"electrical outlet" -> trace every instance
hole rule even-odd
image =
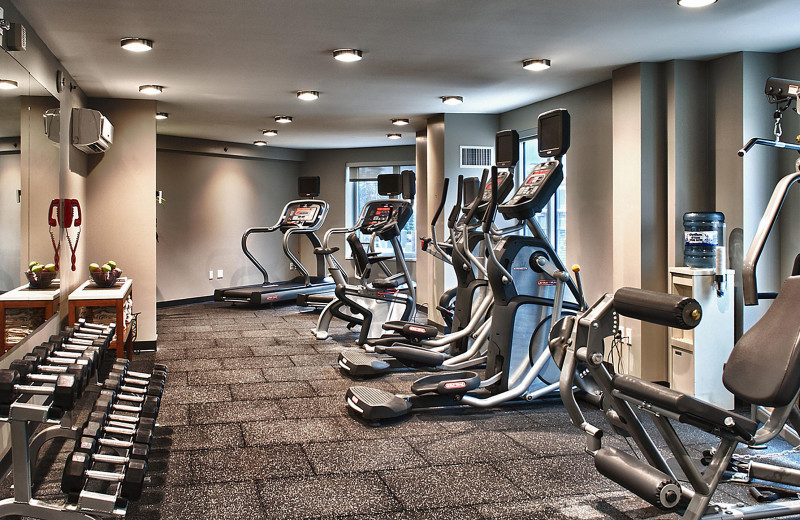
[[[632,345],[632,330],[630,327],[626,327],[624,337],[626,338],[626,342],[628,345]]]
[[[213,270],[210,270],[209,273],[209,277],[208,275],[209,280],[213,280],[214,276],[212,275],[214,275]]]
[[[222,269],[218,269],[217,272],[217,277],[218,279],[222,279],[223,277],[223,271]]]
[[[295,266],[294,262],[290,262],[289,267],[290,270],[295,270],[296,268],[296,264]]]

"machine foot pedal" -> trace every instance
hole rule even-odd
[[[359,386],[354,386],[349,388],[346,394],[346,403],[351,410],[367,421],[379,421],[385,419],[403,416],[410,412],[412,405],[408,400],[386,391],[369,387]]]
[[[480,387],[481,380],[479,375],[474,372],[462,371],[464,372],[451,372],[426,376],[415,381],[412,385],[411,389],[414,394],[420,395],[428,393],[435,393],[441,395],[462,395]]]
[[[376,375],[383,373],[390,369],[392,366],[387,356],[380,356],[363,352],[341,352],[338,357],[338,363],[341,370],[348,375],[352,377],[360,377]]]

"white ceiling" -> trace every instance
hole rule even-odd
[[[169,119],[158,123],[158,133],[245,143],[261,138],[260,129],[277,127],[281,134],[267,139],[272,146],[299,148],[333,148],[413,144],[415,129],[424,128],[426,117],[439,112],[499,113],[610,78],[612,70],[628,63],[680,59],[705,59],[736,51],[778,52],[800,47],[800,2],[796,0],[724,0],[703,9],[679,8],[673,0],[128,0],[13,0],[17,8],[90,97],[139,98],[138,84],[164,84],[157,110],[171,113]],[[137,54],[121,50],[119,40],[127,36],[150,38],[156,43],[152,52]],[[364,59],[357,63],[340,63],[331,58],[332,49],[350,46],[364,50]],[[551,58],[553,67],[537,74],[521,69],[522,58]],[[405,127],[401,141],[388,141],[385,134],[399,130],[389,123],[392,117],[410,117],[413,128]],[[296,90],[319,90],[322,98],[312,103],[296,100]],[[466,102],[453,108],[439,102],[442,95],[462,95]],[[271,118],[278,113],[295,117],[292,125],[276,125]]]

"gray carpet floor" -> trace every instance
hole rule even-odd
[[[340,373],[336,363],[338,352],[354,348],[354,334],[337,324],[331,339],[318,343],[310,334],[317,315],[290,305],[258,309],[208,303],[162,309],[158,313],[158,352],[135,354],[134,369],[147,370],[154,363],[168,364],[169,374],[142,500],[129,504],[128,519],[293,519],[298,518],[425,519],[643,519],[672,518],[598,474],[584,449],[583,435],[571,425],[558,398],[488,410],[458,409],[435,413],[420,413],[374,428],[349,416],[344,401],[345,390],[355,383]],[[58,488],[63,464],[72,444],[55,441],[45,450],[37,467],[35,495],[39,498],[63,498]],[[365,384],[405,393],[418,373],[395,373]],[[676,428],[695,453],[712,445],[715,438],[679,424]],[[716,494],[717,502],[752,502],[745,487],[725,483]],[[622,438],[607,434],[604,444],[630,450]],[[596,411],[586,410],[587,418],[599,427],[607,425]],[[89,408],[90,395],[75,413],[79,418]],[[780,439],[769,446],[773,452],[788,447]],[[8,497],[9,479],[2,486]]]

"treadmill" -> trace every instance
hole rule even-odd
[[[310,197],[291,201],[285,205],[276,224],[268,227],[255,227],[247,229],[242,237],[242,251],[263,275],[263,283],[214,290],[214,301],[220,301],[251,304],[255,306],[296,299],[299,294],[311,294],[320,292],[331,291],[335,288],[335,283],[330,277],[326,277],[324,259],[317,256],[317,276],[311,276],[306,268],[292,252],[289,246],[290,238],[294,235],[306,236],[314,248],[320,248],[322,245],[316,233],[324,222],[329,209],[328,202],[313,199],[320,194],[320,177],[299,177],[298,182],[299,197]],[[270,233],[277,231],[283,232],[283,252],[294,265],[300,274],[291,280],[271,282],[266,270],[247,248],[247,238],[254,233]]]

